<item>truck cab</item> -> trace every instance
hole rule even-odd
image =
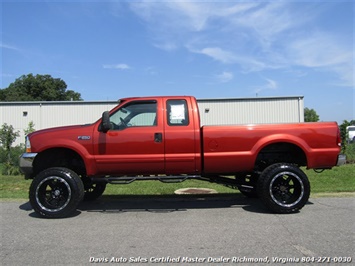
[[[102,122],[97,123],[94,133],[94,151],[98,174],[123,174],[127,175],[144,174],[195,174],[201,172],[201,157],[198,110],[195,99],[190,97],[156,97],[154,98],[139,98],[123,99],[118,107],[109,112],[103,114]]]

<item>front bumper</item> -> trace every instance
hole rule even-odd
[[[344,165],[346,162],[346,155],[344,154],[340,154],[338,155],[337,166],[339,166]]]
[[[35,158],[37,155],[37,153],[23,153],[20,157],[19,163],[20,169],[23,174],[25,174],[25,179],[29,179],[33,173],[33,162]]]

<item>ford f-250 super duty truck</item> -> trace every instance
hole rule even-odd
[[[45,217],[66,217],[75,210],[82,199],[94,199],[103,194],[107,183],[120,184],[137,180],[182,181],[186,179],[198,179],[225,184],[236,187],[244,194],[252,197],[257,196],[261,198],[268,208],[277,213],[293,213],[301,209],[307,203],[310,193],[310,185],[307,177],[300,167],[304,166],[315,169],[329,169],[345,162],[345,157],[339,153],[341,142],[339,128],[335,122],[285,124],[269,125],[211,126],[200,127],[199,111],[195,97],[186,96],[178,97],[166,97],[127,98],[120,100],[118,106],[111,110],[104,112],[101,118],[93,124],[45,129],[31,133],[26,138],[26,152],[20,157],[20,166],[27,179],[33,179],[29,192],[30,203],[35,211]]]

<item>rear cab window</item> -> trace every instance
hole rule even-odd
[[[188,126],[190,122],[189,121],[188,109],[186,100],[172,99],[174,100],[167,100],[167,115],[168,121],[167,121],[169,126]]]

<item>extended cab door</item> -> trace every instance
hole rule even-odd
[[[165,170],[167,174],[196,174],[200,172],[201,162],[199,123],[198,119],[198,111],[197,106],[193,107],[196,103],[195,99],[194,102],[190,97],[182,98],[177,98],[165,99],[165,138],[164,136],[165,144]]]
[[[96,163],[99,173],[106,174],[122,175],[135,174],[155,174],[164,173],[164,164],[163,119],[158,111],[162,105],[162,99],[146,99],[140,100],[129,101],[114,112],[110,114],[111,129],[105,133],[99,132],[94,146]]]

